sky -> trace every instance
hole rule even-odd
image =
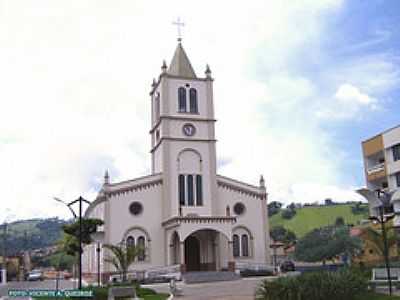
[[[0,221],[51,216],[70,218],[68,209],[52,199],[57,197],[70,202],[81,195],[92,201],[101,187],[105,170],[109,170],[112,183],[150,174],[150,86],[153,78],[159,76],[163,58],[169,64],[176,46],[176,27],[171,24],[178,16],[183,20],[183,45],[198,76],[204,76],[205,66],[209,63],[214,79],[218,173],[256,185],[262,173],[265,178],[270,201],[311,203],[329,198],[339,202],[362,199],[353,191],[365,185],[360,141],[399,124],[400,106],[400,1],[325,0],[279,1],[254,0],[243,2],[212,1],[58,0],[0,0],[0,172],[1,202]]]

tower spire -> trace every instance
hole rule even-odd
[[[111,182],[110,181],[108,169],[106,169],[104,177],[104,184],[107,185]]]
[[[182,44],[179,42],[177,46],[172,60],[169,66],[167,73],[174,76],[190,78],[197,78],[197,77],[194,70],[184,49],[183,48]]]

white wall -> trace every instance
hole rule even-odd
[[[110,197],[110,222],[111,238],[110,243],[115,244],[119,243],[123,238],[126,231],[130,228],[136,226],[142,227],[149,233],[151,241],[150,257],[150,261],[144,262],[138,262],[132,267],[139,268],[145,268],[152,265],[156,266],[160,266],[164,265],[164,231],[161,225],[162,215],[162,200],[161,193],[162,185],[158,183],[158,185],[135,192],[129,192],[115,196]],[[143,211],[141,215],[137,216],[133,216],[129,210],[129,205],[136,200],[143,205]]]
[[[254,247],[253,256],[245,260],[261,263],[265,263],[267,255],[266,251],[269,251],[265,248],[268,246],[264,243],[264,235],[266,235],[267,228],[264,228],[262,217],[263,219],[262,213],[266,216],[268,222],[267,208],[262,205],[263,201],[257,198],[229,189],[223,188],[219,186],[218,189],[218,200],[220,212],[221,214],[225,214],[226,205],[230,205],[231,216],[236,216],[233,211],[233,207],[236,203],[240,202],[244,204],[246,208],[245,214],[237,217],[237,222],[234,227],[241,226],[247,227],[254,237],[253,243]]]

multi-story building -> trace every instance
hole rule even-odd
[[[362,142],[362,147],[367,188],[372,191],[379,189],[389,193],[393,193],[397,190],[400,190],[400,124]],[[392,197],[392,203],[395,212],[400,212],[400,201],[396,201],[397,197]],[[374,209],[377,207],[371,207],[371,202],[370,205],[371,213],[374,214]],[[398,215],[397,218],[396,223],[399,223],[400,218]]]
[[[364,161],[366,179],[367,187],[372,190],[381,189],[389,192],[400,188],[400,124],[399,126],[392,128],[362,142],[362,146]]]

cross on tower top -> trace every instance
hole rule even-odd
[[[182,36],[181,27],[184,27],[185,23],[182,23],[184,22],[180,20],[180,17],[178,17],[177,20],[172,22],[172,24],[177,26],[178,38],[177,40],[180,42],[182,40]]]

